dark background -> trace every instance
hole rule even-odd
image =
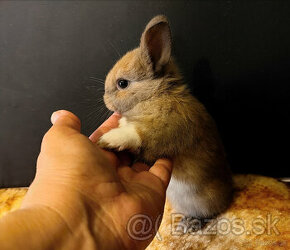
[[[77,114],[83,121],[83,132],[88,136],[107,115],[99,101],[102,95],[102,85],[89,78],[94,77],[103,79],[119,56],[138,45],[140,36],[147,22],[155,15],[161,13],[167,15],[171,23],[174,42],[174,52],[186,78],[196,96],[203,102],[216,120],[224,142],[233,171],[237,173],[253,173],[279,177],[289,175],[289,170],[290,80],[290,1],[0,1],[0,186],[24,186],[29,184],[34,176],[36,160],[43,134],[50,126],[49,116],[56,109],[68,109]]]

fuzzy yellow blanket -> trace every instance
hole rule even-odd
[[[234,249],[290,249],[290,189],[284,184],[272,178],[252,175],[234,175],[235,194],[233,202],[229,209],[215,219],[211,221],[202,229],[194,232],[182,232],[176,228],[179,216],[170,208],[170,204],[167,202],[165,208],[165,213],[159,230],[153,241],[148,247],[149,250],[158,249],[223,249],[221,250]],[[11,188],[0,190],[0,217],[8,212],[19,208],[22,200],[27,190],[26,188]],[[142,239],[142,232],[135,231],[133,237]]]

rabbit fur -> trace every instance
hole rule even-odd
[[[167,190],[167,197],[175,211],[187,217],[202,218],[210,218],[220,213],[227,208],[231,200],[232,194],[232,180],[223,145],[220,138],[214,121],[205,108],[190,92],[182,77],[171,53],[172,46],[170,29],[167,17],[160,15],[153,18],[147,25],[141,37],[140,46],[126,53],[113,67],[106,77],[104,101],[108,109],[120,113],[122,117],[119,122],[119,127],[111,130],[102,136],[98,142],[101,147],[121,151],[126,149],[132,151],[141,160],[148,164],[153,164],[156,159],[167,157],[173,160],[173,171],[170,183]],[[119,88],[117,83],[124,79],[128,85],[124,90]]]

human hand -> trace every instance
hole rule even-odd
[[[22,208],[43,207],[48,208],[62,218],[72,233],[72,237],[77,237],[81,240],[85,238],[86,245],[85,249],[96,248],[122,249],[145,248],[153,238],[155,232],[151,231],[151,237],[144,241],[139,241],[131,238],[127,230],[127,224],[131,217],[137,214],[142,214],[155,219],[164,212],[165,194],[170,178],[172,168],[171,161],[164,159],[160,159],[150,168],[144,164],[138,163],[129,168],[128,163],[128,158],[122,154],[118,156],[111,152],[103,150],[94,144],[101,135],[117,125],[120,117],[116,114],[112,115],[89,139],[80,133],[80,121],[76,116],[67,111],[57,111],[52,116],[52,127],[43,138],[41,149],[37,162],[37,169],[36,176],[22,204]]]

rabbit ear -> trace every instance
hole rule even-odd
[[[141,52],[141,56],[146,63],[151,64],[154,71],[157,72],[161,70],[163,66],[167,64],[170,58],[171,54],[171,34],[170,29],[167,18],[162,15],[160,15],[153,18],[147,25],[141,37],[140,48]]]

